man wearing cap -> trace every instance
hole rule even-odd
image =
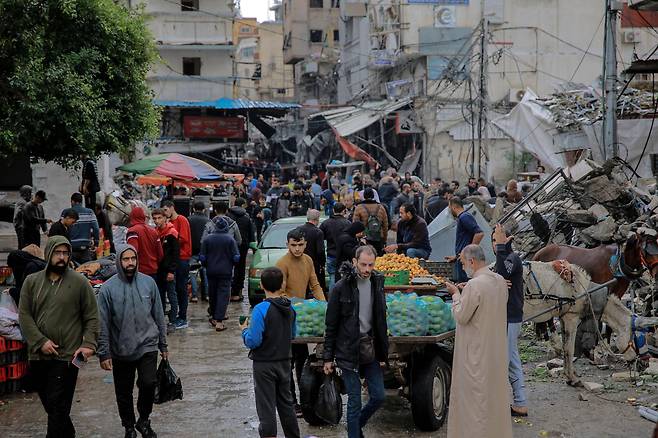
[[[43,190],[39,190],[35,194],[30,202],[27,203],[23,209],[23,221],[24,225],[23,232],[23,245],[26,246],[33,244],[40,246],[41,238],[40,231],[47,232],[47,224],[52,223],[52,220],[46,219],[43,208],[41,204],[47,200],[46,194]]]
[[[18,249],[21,249],[25,247],[24,240],[24,212],[23,210],[25,206],[32,199],[32,187],[28,185],[22,185],[19,190],[20,198],[15,204],[13,221],[18,242]]]

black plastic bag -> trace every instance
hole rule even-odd
[[[177,375],[171,366],[168,360],[161,360],[161,361],[156,374],[156,386],[154,400],[154,404],[160,404],[178,399],[183,400],[183,391],[181,382]]]
[[[330,424],[334,425],[338,424],[342,415],[342,400],[340,394],[339,386],[336,378],[332,375],[327,375],[320,387],[315,405],[315,412],[318,417]]]

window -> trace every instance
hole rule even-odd
[[[339,40],[339,30],[333,30],[333,41],[338,42]]]
[[[331,0],[331,7],[334,8],[340,8],[340,0]]]
[[[201,58],[183,58],[183,75],[196,76],[200,76],[201,72],[200,73],[201,65]]]
[[[310,42],[313,43],[321,43],[322,41],[322,30],[312,30],[314,29],[310,30]]]
[[[323,8],[323,0],[310,0],[310,8]]]
[[[240,32],[243,33],[250,33],[252,32],[252,28],[248,26],[244,26],[240,28]]]
[[[285,95],[286,93],[286,89],[284,88],[279,88],[278,90],[277,88],[277,93],[280,94]]]
[[[254,55],[254,47],[246,47],[242,49],[241,50],[241,57],[246,58],[255,56]]]
[[[199,9],[199,0],[181,0],[181,11],[198,11]]]

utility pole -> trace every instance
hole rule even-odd
[[[487,86],[488,76],[488,18],[484,16],[484,9],[483,9],[481,26],[480,49],[479,89],[479,95],[478,136],[478,141],[474,159],[473,177],[482,177],[482,165],[483,143],[486,150],[487,145],[488,127],[487,129],[488,106],[489,99]]]
[[[605,159],[610,159],[619,155],[617,128],[617,65],[616,44],[617,14],[621,9],[621,4],[616,0],[606,0],[606,20],[604,46],[605,51],[604,62],[604,114],[603,127],[604,153]]]

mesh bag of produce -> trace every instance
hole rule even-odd
[[[428,319],[427,306],[423,301],[419,300],[416,294],[404,294],[397,292],[387,297],[387,322],[389,331],[392,336],[425,336],[428,330]]]
[[[326,302],[313,299],[296,301],[292,304],[296,314],[296,337],[310,337],[323,336],[325,327],[325,318],[327,306]]]
[[[454,328],[454,321],[451,310],[450,305],[444,302],[441,298],[433,296],[425,296],[418,299],[426,304],[428,315],[428,335],[438,335],[446,332]]]

